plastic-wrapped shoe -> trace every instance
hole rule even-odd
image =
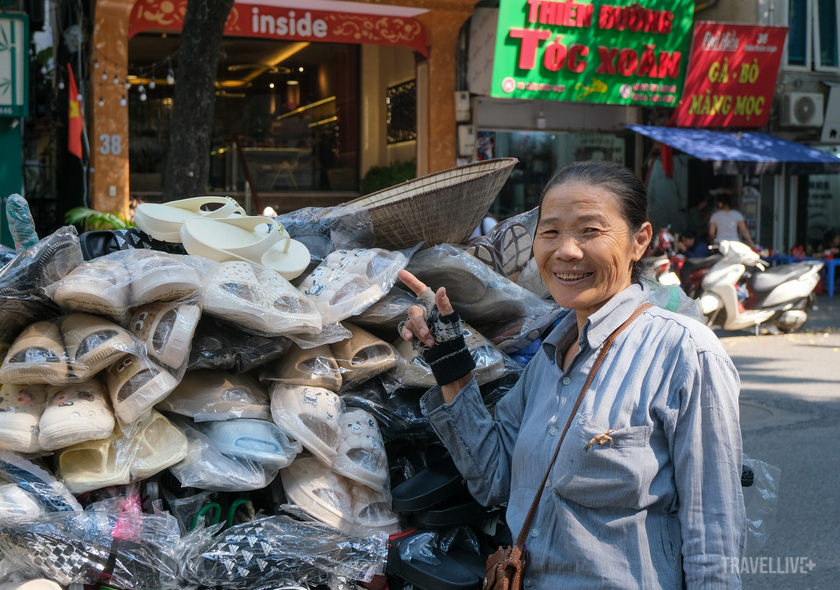
[[[54,302],[64,309],[105,316],[120,324],[127,318],[131,303],[129,287],[131,278],[118,253],[89,261],[81,264],[47,290]]]
[[[71,371],[75,379],[80,380],[89,379],[127,353],[138,353],[142,350],[136,340],[128,331],[116,324],[102,317],[84,313],[71,313],[61,321],[62,336]]]
[[[380,488],[388,482],[388,463],[383,440],[376,419],[366,411],[360,409],[346,410],[341,416],[343,439],[338,450],[338,454],[332,462],[332,468],[339,474],[374,488]]]
[[[148,354],[166,366],[177,369],[188,359],[193,336],[197,327],[201,312],[199,306],[177,302],[160,302],[146,305],[137,308],[129,322],[129,329],[146,344],[146,350]]]
[[[46,391],[47,397],[47,405],[39,422],[39,444],[43,450],[54,450],[81,442],[106,438],[112,434],[115,424],[114,415],[100,381],[94,378],[86,382],[48,387]]]
[[[23,384],[33,383],[48,384],[59,384],[68,382],[70,378],[67,356],[59,329],[55,323],[47,321],[39,321],[27,327],[13,342],[0,367],[0,382]]]
[[[343,438],[341,415],[343,411],[343,402],[336,394],[326,389],[316,387],[294,386],[276,383],[271,386],[271,413],[274,421],[290,435],[301,442],[303,446],[327,465],[336,457]]]
[[[360,327],[345,321],[343,325],[352,333],[352,337],[329,345],[336,361],[342,372],[342,380],[347,381],[364,381],[376,375],[391,369],[397,362],[396,353],[392,346]]]
[[[226,420],[237,418],[247,418],[267,420],[271,417],[268,392],[259,381],[246,374],[235,374],[227,371],[215,370],[188,371],[174,390],[164,399],[156,405],[159,410],[175,413],[189,417],[195,422]]]
[[[333,355],[330,345],[324,344],[319,346],[303,349],[296,345],[292,346],[286,354],[261,374],[261,379],[278,382],[283,384],[319,387],[336,392],[340,389],[343,381],[340,369]]]
[[[42,449],[38,440],[38,424],[46,404],[46,398],[45,385],[28,385],[0,384],[0,448],[22,453],[33,453]]]
[[[224,454],[234,457],[239,457],[259,463],[281,468],[287,467],[302,449],[300,442],[291,439],[274,423],[264,420],[248,419],[242,418],[222,421],[203,422],[196,426],[210,439],[214,447]]]
[[[179,383],[171,374],[149,359],[129,354],[111,366],[106,373],[106,383],[116,415],[122,425],[129,425],[144,417],[152,407],[172,392]]]

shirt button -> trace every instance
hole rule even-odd
[[[536,529],[532,529],[531,534],[532,537],[537,537],[538,535],[538,530]]]
[[[569,385],[571,382],[571,378],[569,377],[565,377],[562,379],[562,383],[565,385]]]
[[[549,428],[549,432],[551,436],[555,436],[558,434],[559,430],[556,426],[552,426]]]
[[[526,579],[524,582],[524,584],[525,586],[530,588],[532,586],[532,582],[530,579]]]

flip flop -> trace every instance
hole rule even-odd
[[[134,220],[139,228],[157,240],[169,242],[181,242],[180,232],[181,228],[186,221],[193,218],[226,218],[232,216],[245,216],[246,212],[232,197],[201,196],[173,201],[165,203],[141,203],[135,211]]]
[[[188,219],[181,228],[180,233],[182,242],[189,254],[202,256],[219,262],[236,261],[245,261],[260,264],[277,272],[285,279],[291,280],[299,276],[309,265],[311,258],[309,251],[301,242],[292,239],[281,224],[269,217],[259,216],[244,216],[219,219],[197,218]]]

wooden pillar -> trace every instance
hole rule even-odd
[[[428,111],[427,115],[428,125],[428,173],[454,167],[457,159],[456,140],[457,126],[455,118],[455,102],[457,55],[457,45],[461,27],[473,13],[473,5],[467,5],[457,10],[445,10],[433,9],[416,17],[426,28],[427,42],[430,47],[430,55],[428,61]]]
[[[129,204],[129,124],[128,107],[120,105],[122,98],[128,99],[128,91],[124,86],[127,74],[129,17],[133,2],[126,0],[97,0],[92,40],[93,49],[91,58],[98,68],[91,67],[91,119],[87,129],[90,145],[91,208],[102,212],[115,213],[124,218],[128,216]],[[114,85],[115,75],[120,83]],[[101,79],[105,72],[106,80]],[[101,98],[103,106],[98,105]]]

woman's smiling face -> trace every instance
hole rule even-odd
[[[534,256],[541,275],[551,295],[560,306],[577,311],[579,323],[600,308],[612,297],[630,285],[633,262],[641,259],[650,240],[652,232],[651,225],[646,222],[633,234],[621,212],[618,197],[604,186],[592,185],[577,181],[569,181],[550,188],[544,197],[534,242]]]

